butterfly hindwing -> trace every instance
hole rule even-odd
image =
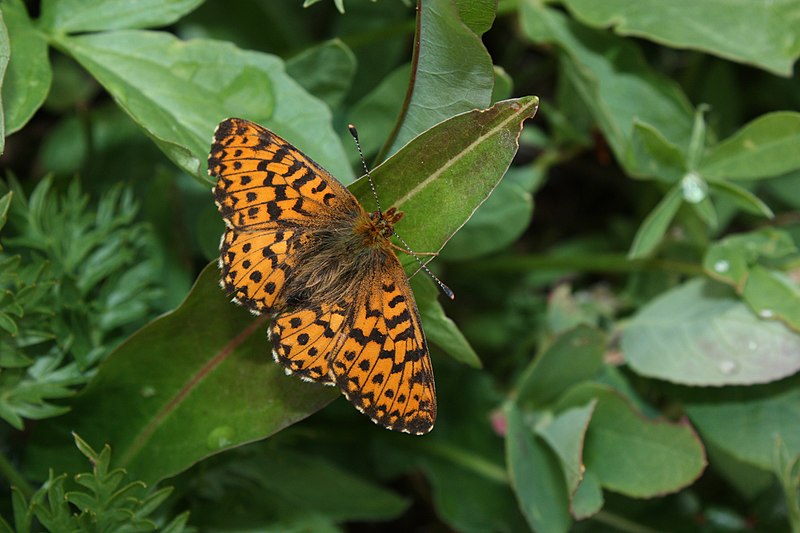
[[[273,358],[290,373],[298,374],[303,379],[332,385],[333,382],[329,374],[329,356],[336,352],[343,338],[342,333],[345,328],[347,318],[343,306],[336,304],[327,304],[314,309],[299,309],[284,313],[276,317],[270,329],[270,338],[273,348]]]
[[[419,316],[407,278],[397,258],[393,254],[388,256],[382,269],[376,273],[367,274],[355,302],[355,308],[352,312],[352,325],[340,349],[332,357],[330,366],[333,379],[351,403],[375,422],[387,428],[417,434],[427,433],[432,429],[436,416],[435,388],[431,363]]]

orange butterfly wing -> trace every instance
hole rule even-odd
[[[351,403],[375,422],[389,429],[418,434],[428,433],[434,425],[437,409],[432,367],[419,315],[405,272],[396,256],[390,253],[379,272],[365,273],[365,279],[354,303],[350,328],[340,349],[331,356],[330,371],[334,381]]]
[[[284,313],[276,317],[270,329],[269,336],[272,346],[274,359],[285,368],[286,372],[299,375],[302,379],[333,385],[333,381],[329,375],[329,357],[338,350],[344,337],[344,333],[347,327],[347,315],[345,310],[340,304],[325,304],[316,309],[298,309]]]
[[[270,312],[281,306],[284,300],[281,291],[286,280],[297,266],[296,256],[299,248],[308,244],[310,231],[360,209],[354,196],[331,175],[285,140],[256,124],[242,119],[231,118],[220,123],[215,132],[208,160],[209,174],[218,178],[213,190],[217,206],[228,228],[221,241],[220,267],[222,271],[221,285],[235,300],[256,313]]]

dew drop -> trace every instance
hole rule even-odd
[[[218,426],[209,433],[207,440],[207,444],[208,448],[215,450],[223,448],[232,444],[235,434],[235,430],[229,426]]]
[[[682,178],[681,183],[682,195],[687,202],[696,204],[701,202],[707,197],[708,187],[705,181],[695,172],[689,172]]]
[[[730,268],[730,264],[729,261],[725,260],[718,260],[714,265],[714,270],[719,273],[723,273],[727,272]]]
[[[153,386],[149,385],[146,385],[141,388],[140,392],[141,396],[145,398],[149,398],[155,396],[156,394],[156,390]]]
[[[749,341],[748,344],[748,348],[752,351],[753,351],[757,350],[758,346],[758,344],[754,341]]]
[[[720,362],[719,366],[722,373],[728,375],[732,374],[737,371],[738,367],[734,361],[727,360]]]
[[[759,312],[759,316],[763,318],[771,318],[774,316],[774,312],[772,310],[768,309],[763,309]]]

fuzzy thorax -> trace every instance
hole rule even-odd
[[[368,213],[362,210],[356,216],[317,228],[308,235],[309,240],[298,249],[297,266],[293,276],[287,278],[283,293],[287,307],[309,306],[313,308],[321,304],[336,304],[351,300],[374,280],[365,279],[371,273],[385,272],[385,262],[394,259],[390,238],[393,233],[393,225],[402,218],[403,213],[391,208],[385,212]]]

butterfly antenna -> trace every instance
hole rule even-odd
[[[441,291],[451,300],[455,297],[453,291],[439,279],[415,253],[402,237],[393,230],[394,235],[404,246],[411,256],[418,262],[420,266],[438,285]],[[368,178],[371,189],[376,201],[378,212],[382,214],[380,204],[374,183],[372,179],[371,174],[364,157],[355,125],[349,124],[348,128],[354,140],[361,159],[362,164]]]
[[[366,163],[359,140],[357,129],[353,124],[349,124],[348,128],[354,140],[364,169],[366,174],[374,197],[377,205],[378,213],[382,215],[382,211],[379,200],[370,171]]]

